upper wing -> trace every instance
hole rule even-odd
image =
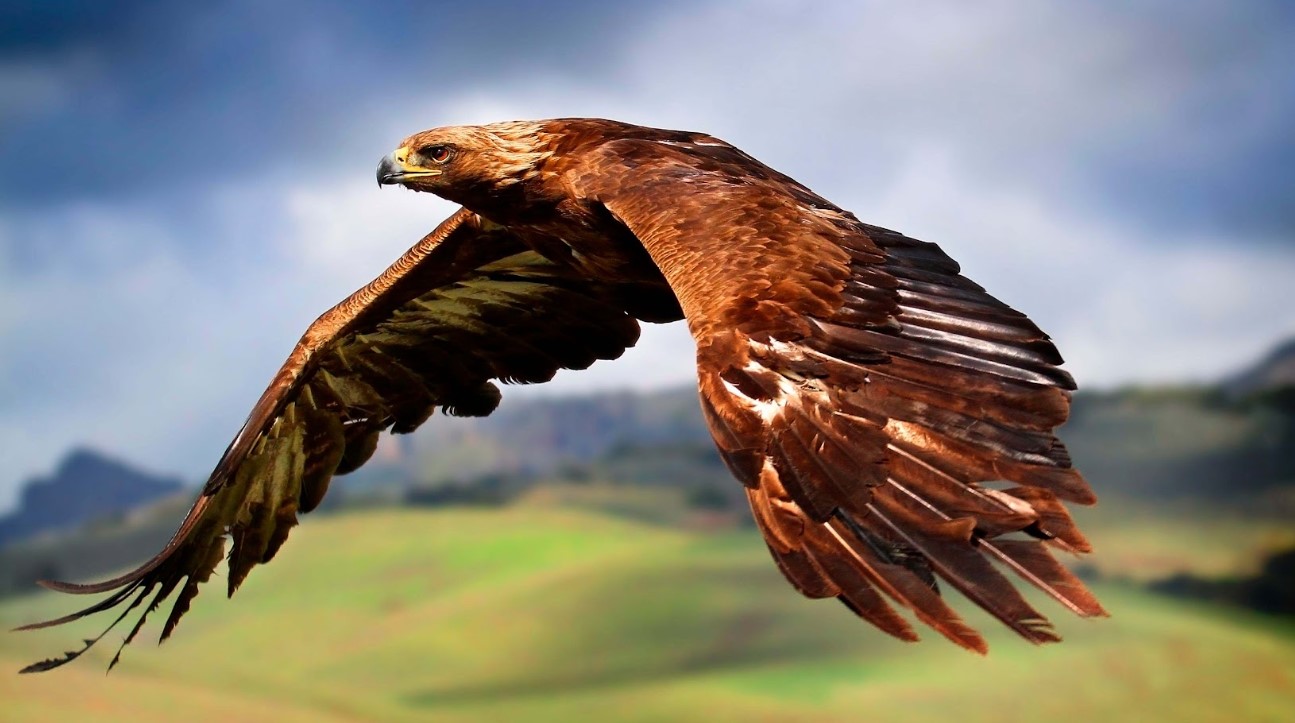
[[[381,431],[410,432],[439,407],[455,415],[487,415],[498,405],[499,391],[490,381],[545,382],[560,368],[583,369],[599,359],[615,359],[638,339],[639,325],[599,285],[537,255],[500,227],[487,227],[477,215],[461,209],[418,243],[375,280],[321,316],[304,335],[251,412],[176,533],[162,551],[135,571],[97,584],[42,583],[47,587],[68,593],[113,593],[93,606],[58,619],[24,626],[24,630],[60,624],[128,603],[109,630],[152,594],[152,599],[121,647],[136,635],[148,614],[185,581],[160,636],[165,640],[224,555],[224,537],[230,536],[228,591],[232,594],[255,564],[269,562],[297,521],[297,512],[310,512],[321,500],[332,476],[358,469],[374,451]],[[102,637],[102,633],[77,651],[29,666],[23,672],[47,670],[73,660]]]
[[[936,246],[862,223],[799,184],[712,137],[613,141],[575,175],[584,194],[600,201],[639,237],[676,291],[696,340],[702,405],[720,453],[747,490],[755,518],[780,569],[794,586],[809,597],[837,597],[862,617],[902,639],[917,639],[910,625],[887,604],[887,597],[965,648],[985,651],[985,641],[940,599],[936,579],[945,580],[1025,637],[1038,643],[1058,639],[1046,618],[1032,608],[999,570],[1003,566],[1082,616],[1105,614],[1094,596],[1050,554],[1049,546],[1081,553],[1089,549],[1061,501],[1091,504],[1095,499],[1052,430],[1067,419],[1072,382],[1048,337],[1026,318],[959,274],[959,266]],[[634,183],[620,182],[632,168]]]

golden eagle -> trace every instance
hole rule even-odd
[[[371,456],[381,432],[410,433],[439,408],[450,415],[487,416],[501,400],[495,382],[534,383],[620,355],[639,337],[639,322],[686,320],[695,342],[701,407],[720,454],[742,485],[776,564],[794,587],[810,598],[836,597],[859,616],[898,639],[918,638],[895,604],[961,646],[984,653],[987,644],[940,597],[937,578],[954,587],[1029,641],[1058,641],[1047,619],[1028,604],[1001,570],[1005,568],[1082,617],[1105,614],[1097,600],[1050,552],[1090,550],[1062,502],[1089,504],[1096,500],[1052,430],[1066,420],[1073,383],[1050,339],[1025,316],[983,291],[937,246],[868,224],[724,141],[702,133],[662,130],[599,119],[562,119],[432,129],[410,136],[378,165],[377,181],[435,194],[463,206],[371,282],[323,314],[309,327],[229,445],[190,511],[164,549],[131,573],[95,584],[42,583],[67,594],[112,593],[87,609],[26,628],[56,625],[125,605],[113,626],[147,601],[122,648],[139,632],[147,614],[177,594],[160,636],[165,640],[222,559],[228,556],[230,595],[254,566],[272,559],[301,514],[318,506],[333,476],[354,471]],[[103,635],[78,651],[29,666],[24,672],[47,670],[75,659]]]

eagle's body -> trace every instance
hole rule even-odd
[[[331,477],[364,464],[382,431],[410,432],[438,407],[453,415],[488,415],[500,400],[492,380],[533,383],[619,355],[637,340],[640,322],[686,321],[696,342],[701,405],[720,453],[746,492],[774,559],[789,581],[808,597],[838,597],[860,616],[898,638],[917,639],[896,604],[960,645],[983,652],[986,644],[939,596],[939,577],[1033,642],[1057,640],[1047,620],[1025,601],[999,569],[1007,569],[1082,616],[1104,615],[1099,603],[1047,548],[1084,552],[1089,548],[1061,502],[1092,503],[1093,496],[1052,431],[1067,418],[1072,383],[1049,339],[1026,318],[969,281],[938,247],[865,224],[786,176],[713,137],[587,118],[432,129],[410,137],[378,168],[378,181],[430,192],[464,205],[379,277],[320,317],[306,332],[231,443],[186,519],[163,551],[132,573],[96,585],[46,583],[57,591],[113,594],[85,611],[33,627],[57,624],[128,603],[126,613],[152,595],[148,610],[180,590],[162,633],[165,638],[223,557],[228,536],[231,595],[253,566],[271,559],[301,513],[319,504]],[[28,667],[32,671],[57,667],[80,652]]]

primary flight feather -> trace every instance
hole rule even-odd
[[[904,640],[918,637],[899,607],[959,645],[983,652],[986,643],[939,595],[943,580],[1031,642],[1058,640],[1048,620],[1027,602],[1004,571],[1036,587],[1081,617],[1106,614],[1091,593],[1051,553],[1090,550],[1063,503],[1091,504],[1095,498],[1053,432],[1067,417],[1073,383],[1051,341],[1027,317],[989,295],[936,246],[870,225],[725,142],[701,133],[660,130],[594,118],[436,128],[410,136],[378,165],[377,182],[426,191],[463,205],[377,278],[319,317],[304,334],[221,458],[189,513],[163,550],[131,573],[96,584],[42,583],[59,592],[108,595],[85,610],[23,628],[47,627],[123,606],[108,629],[137,612],[122,649],[165,599],[176,595],[160,636],[166,639],[223,557],[231,596],[253,566],[270,561],[302,514],[318,505],[333,478],[367,462],[382,432],[409,433],[439,408],[452,415],[489,415],[501,398],[495,382],[534,383],[620,355],[637,341],[640,322],[686,321],[696,343],[701,406],[720,454],[745,491],[774,561],[792,585],[809,598],[835,597],[871,624]],[[76,651],[26,667],[25,672],[48,670],[77,658],[102,635]]]

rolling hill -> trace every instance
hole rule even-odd
[[[233,602],[222,601],[219,580],[209,585],[172,640],[159,650],[137,642],[111,676],[102,675],[112,643],[64,669],[37,676],[0,675],[6,720],[173,720],[181,709],[186,719],[256,721],[467,720],[942,720],[1277,720],[1295,706],[1295,627],[1278,619],[1170,600],[1111,583],[1098,588],[1114,617],[1099,622],[1072,620],[1048,606],[1068,640],[1037,649],[977,615],[968,615],[991,633],[991,654],[982,659],[932,637],[915,647],[885,638],[830,601],[804,601],[783,582],[752,531],[703,532],[645,524],[527,501],[504,509],[358,512],[313,519],[302,526],[272,565],[253,574]],[[79,631],[56,630],[0,636],[0,665],[15,669],[71,645]],[[7,627],[67,609],[78,600],[35,594],[0,604],[0,623]],[[1097,529],[1094,539],[1101,549],[1110,541]],[[1200,546],[1227,545],[1215,538]]]

